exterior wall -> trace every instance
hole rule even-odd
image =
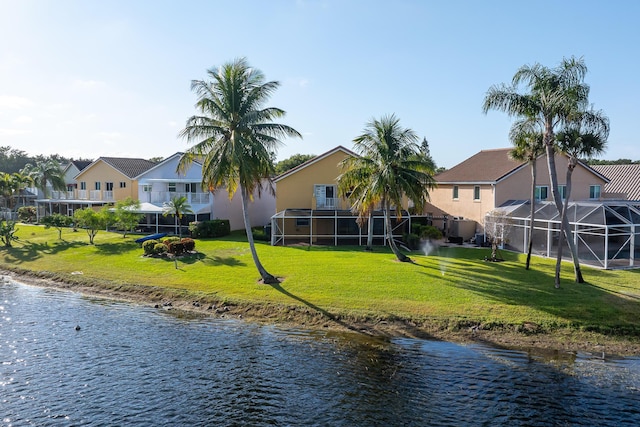
[[[439,184],[437,188],[431,191],[431,196],[430,203],[450,215],[467,219],[470,219],[482,224],[485,213],[494,208],[494,189],[492,184],[457,184],[458,188],[458,199],[453,199],[453,184]],[[474,186],[480,185],[480,200],[474,200]]]
[[[101,200],[114,200],[112,201],[122,200],[130,197],[135,200],[138,199],[138,186],[136,180],[131,179],[103,161],[99,161],[91,166],[86,168],[77,176],[76,181],[78,185],[76,195],[78,199]],[[107,182],[113,182],[113,198],[109,199],[105,193]],[[80,189],[82,181],[86,182],[86,192],[84,197]],[[101,189],[97,194],[95,191],[95,182],[100,182]],[[125,184],[125,188],[120,188],[121,181]]]
[[[314,185],[337,185],[336,179],[341,173],[338,164],[349,155],[341,150],[336,152],[283,178],[276,183],[277,190],[276,203],[276,211],[279,212],[288,208],[299,209],[315,209],[315,204]],[[348,209],[349,206],[346,200],[342,199],[338,204],[337,209]]]
[[[212,215],[212,219],[229,219],[231,230],[237,230],[244,229],[244,220],[242,212],[242,205],[240,193],[236,192],[231,200],[226,189],[219,189],[214,194],[214,209]],[[260,198],[255,192],[253,196],[253,201],[249,201],[249,213],[250,223],[252,227],[259,226],[263,226],[270,223],[270,218],[275,212],[275,207],[276,203],[275,198],[268,190],[264,190]]]
[[[141,202],[146,202],[155,204],[159,206],[177,196],[186,196],[190,205],[210,205],[209,211],[205,213],[211,213],[213,209],[212,203],[213,199],[209,192],[202,189],[200,185],[202,178],[202,169],[200,164],[196,163],[192,163],[191,167],[183,174],[177,173],[177,168],[180,158],[180,154],[176,154],[137,177],[138,179],[137,185],[139,198]],[[184,185],[189,183],[196,183],[197,190],[195,193],[187,191]],[[169,192],[169,182],[176,183],[175,192]],[[144,191],[146,186],[151,191]]]

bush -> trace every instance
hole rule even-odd
[[[409,249],[414,250],[416,250],[420,248],[420,238],[421,237],[416,234],[412,233],[404,233],[403,236],[403,241]]]
[[[184,251],[186,252],[190,252],[195,250],[195,242],[193,239],[189,238],[182,238],[182,240],[180,241],[184,246]]]
[[[264,227],[256,227],[252,228],[252,233],[254,240],[264,241],[268,241],[270,240],[270,236],[266,234]]]
[[[18,220],[25,223],[33,223],[37,220],[36,206],[23,206],[17,209],[18,216]]]
[[[420,233],[419,234],[421,238],[439,240],[443,238],[443,235],[441,231],[437,228],[433,226],[427,225],[426,226],[422,226],[420,229]]]
[[[167,244],[165,243],[166,250],[169,254],[176,255],[180,255],[184,253],[185,252],[185,248],[184,244],[179,241],[174,241]]]
[[[201,238],[222,237],[230,234],[230,225],[229,220],[222,219],[198,221],[189,223],[189,230],[193,238]]]
[[[164,243],[156,242],[154,246],[153,247],[153,254],[156,255],[161,255],[167,252],[167,247]]]
[[[180,241],[180,237],[175,236],[171,236],[166,238],[161,242],[168,246],[172,243],[178,242]]]
[[[151,255],[155,253],[154,247],[158,244],[161,243],[156,240],[153,239],[145,241],[142,244],[143,252],[144,250],[144,255]]]

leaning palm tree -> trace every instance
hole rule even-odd
[[[360,215],[366,215],[374,205],[380,204],[383,210],[386,228],[386,239],[398,260],[404,262],[412,260],[399,250],[394,240],[391,218],[391,208],[395,209],[396,217],[401,217],[403,200],[405,196],[414,201],[421,201],[429,199],[429,192],[435,185],[431,168],[419,151],[418,137],[412,130],[401,127],[395,115],[388,115],[378,120],[374,119],[367,124],[362,135],[354,139],[354,150],[361,156],[347,158],[343,163],[344,171],[338,179],[341,188],[351,188],[352,209]]]
[[[163,216],[166,216],[170,215],[174,216],[175,226],[178,232],[179,237],[181,238],[181,223],[182,219],[185,214],[192,214],[193,211],[190,205],[186,196],[177,196],[168,201],[163,204]]]
[[[536,127],[535,121],[524,119],[518,121],[512,126],[509,137],[514,146],[508,154],[515,160],[529,163],[531,174],[530,205],[530,219],[527,246],[527,253],[525,269],[529,270],[532,251],[535,216],[535,202],[536,198],[535,194],[537,175],[537,158],[544,153],[543,134]]]
[[[560,150],[567,155],[568,159],[566,178],[565,196],[561,213],[561,219],[562,223],[568,223],[567,215],[568,205],[572,187],[572,174],[578,164],[580,158],[590,158],[603,153],[606,147],[609,131],[609,119],[600,111],[588,110],[590,111],[580,111],[574,114],[566,127],[555,136]],[[558,249],[557,258],[561,260],[563,245],[562,236],[561,234]],[[556,263],[556,274],[559,274],[559,262]]]
[[[48,160],[38,161],[34,164],[28,163],[21,171],[21,173],[30,177],[38,189],[42,191],[44,198],[48,198],[48,183],[55,191],[64,191],[66,188],[66,184],[64,178],[64,173],[58,162],[53,159],[46,159]]]
[[[521,118],[526,117],[534,118],[542,129],[553,200],[559,213],[562,209],[562,200],[558,190],[558,181],[555,163],[555,154],[557,150],[555,134],[557,127],[565,125],[573,112],[586,109],[588,105],[589,86],[583,82],[587,69],[583,60],[572,58],[564,59],[558,67],[552,69],[539,64],[521,66],[514,75],[511,86],[503,85],[492,86],[485,96],[483,107],[485,113],[492,109],[506,112],[510,115]],[[575,281],[579,283],[585,282],[579,265],[575,245],[569,235],[570,231],[567,223],[563,223],[560,228],[567,240],[574,262]],[[527,87],[529,93],[518,93],[518,87],[521,83]],[[554,286],[559,287],[560,278],[556,273]]]
[[[271,121],[286,115],[283,110],[273,107],[262,107],[279,86],[277,81],[266,82],[262,72],[249,66],[245,59],[238,59],[208,71],[210,81],[196,80],[190,85],[199,97],[195,107],[202,113],[188,118],[185,129],[181,131],[180,136],[196,144],[188,149],[179,162],[178,171],[185,171],[196,158],[202,159],[202,186],[212,191],[226,186],[230,198],[238,191],[241,197],[245,228],[253,260],[265,284],[279,283],[276,277],[267,272],[260,262],[254,243],[249,216],[248,204],[256,191],[259,197],[264,187],[274,193],[271,177],[275,174],[272,154],[281,143],[280,137],[302,137],[294,128]]]

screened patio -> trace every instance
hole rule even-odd
[[[603,201],[593,201],[571,202],[568,207],[568,217],[572,234],[577,250],[580,263],[606,269],[640,268],[640,202],[613,200]],[[541,256],[552,257],[557,256],[560,227],[560,216],[553,202],[536,202],[535,207],[535,216],[533,236],[533,253]],[[525,253],[530,221],[530,201],[514,200],[505,203],[499,209],[509,216],[510,222],[504,241],[506,248]],[[563,252],[563,258],[570,258],[571,254],[565,241]],[[487,217],[485,224],[491,220]]]

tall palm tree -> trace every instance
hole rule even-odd
[[[534,118],[543,130],[543,139],[549,172],[552,197],[559,213],[562,209],[562,200],[558,190],[558,181],[555,163],[556,143],[555,133],[557,127],[566,124],[573,112],[586,109],[588,105],[589,86],[583,82],[587,69],[583,59],[572,58],[562,60],[560,65],[552,69],[539,64],[521,66],[514,75],[511,86],[499,85],[490,87],[484,99],[483,109],[485,113],[492,109],[507,112],[510,116]],[[570,237],[568,221],[561,223],[561,231],[566,237],[574,262],[575,281],[579,283],[584,283],[574,242]],[[522,84],[527,87],[529,93],[519,93],[517,87]],[[555,277],[555,286],[559,288],[560,280],[559,273]],[[559,261],[556,271],[559,271]]]
[[[595,111],[591,109],[587,111],[580,111],[574,114],[563,130],[562,130],[555,136],[560,150],[567,155],[568,159],[566,178],[565,196],[561,213],[561,221],[568,223],[567,214],[569,200],[572,188],[572,174],[578,164],[580,158],[588,158],[596,156],[603,153],[606,147],[609,131],[609,121],[602,111]],[[557,258],[561,260],[563,244],[562,236],[560,236]],[[556,274],[559,274],[559,261],[556,264]]]
[[[527,244],[527,255],[525,269],[529,270],[532,251],[533,237],[535,217],[535,204],[536,198],[535,194],[537,177],[537,158],[544,153],[543,134],[536,127],[536,122],[527,119],[523,119],[518,121],[513,125],[509,136],[511,141],[514,146],[508,154],[515,160],[529,163],[531,174],[530,205],[530,217],[529,230]]]
[[[429,192],[435,185],[431,168],[420,153],[417,135],[412,130],[401,127],[395,115],[387,115],[378,120],[373,119],[366,126],[363,133],[354,139],[354,150],[362,157],[349,157],[343,163],[345,169],[338,180],[342,188],[351,188],[352,208],[360,215],[367,214],[373,205],[381,204],[383,210],[386,227],[386,238],[397,260],[405,262],[411,260],[398,249],[392,234],[391,207],[395,209],[397,217],[401,216],[403,197],[407,197],[415,202],[429,199]]]
[[[192,214],[193,211],[190,205],[186,196],[176,196],[169,201],[163,204],[163,216],[173,215],[175,222],[175,226],[178,232],[180,239],[181,237],[181,220],[185,214]]]
[[[55,191],[64,191],[66,188],[66,184],[64,178],[64,173],[58,162],[53,159],[46,159],[48,160],[38,161],[34,165],[30,163],[25,166],[21,171],[21,173],[30,177],[33,181],[36,187],[42,191],[44,198],[48,198],[48,189],[47,184],[49,183]]]
[[[245,229],[253,260],[265,284],[279,283],[278,279],[266,271],[258,257],[252,233],[248,208],[248,204],[256,191],[259,197],[264,187],[274,193],[271,177],[275,174],[272,154],[281,143],[280,137],[302,137],[294,128],[271,121],[286,115],[282,109],[263,106],[279,86],[277,81],[266,82],[262,72],[249,66],[245,58],[241,58],[225,64],[218,68],[208,70],[209,81],[196,80],[190,85],[198,97],[196,107],[201,114],[190,117],[179,135],[196,144],[186,151],[178,165],[179,171],[185,171],[195,158],[203,158],[203,172],[202,185],[211,191],[225,186],[231,198],[238,190],[241,197]]]

